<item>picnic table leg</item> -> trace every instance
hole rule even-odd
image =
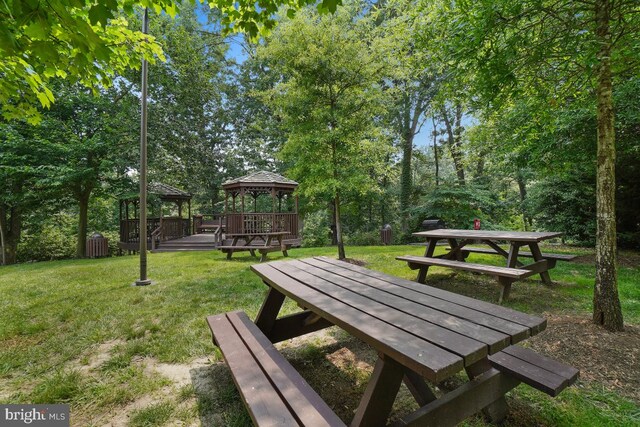
[[[351,427],[356,427],[365,426],[369,427],[385,426],[405,373],[404,367],[394,360],[386,356],[379,354],[375,367],[364,394],[361,400],[355,415],[351,423]]]
[[[418,405],[422,407],[431,402],[436,400],[437,398],[431,389],[420,375],[411,370],[407,369],[404,374],[403,381],[412,394]]]
[[[238,240],[239,240],[239,236],[235,236],[232,241],[231,246],[237,246]],[[227,250],[227,259],[229,260],[232,258],[233,250],[231,249],[229,250]]]
[[[270,287],[265,299],[256,318],[255,323],[264,334],[269,337],[271,331],[276,321],[279,312],[284,302],[285,295],[274,288]]]
[[[512,279],[503,277],[499,277],[498,280],[499,285],[500,284],[501,288],[498,300],[498,304],[502,304],[503,302],[504,301],[508,299],[510,292],[512,281],[513,283]]]
[[[530,243],[529,246],[534,259],[536,262],[544,260],[538,245],[537,243]],[[540,276],[544,284],[549,285],[553,285],[549,275],[548,270],[546,270],[542,272],[541,271]]]
[[[504,395],[481,410],[491,422],[498,423],[502,421],[507,416],[508,408]],[[492,368],[487,358],[485,358],[465,368],[465,370],[470,380],[473,380]]]
[[[428,238],[427,245],[424,256],[429,258],[433,257],[433,256],[438,239],[434,238]],[[428,270],[429,266],[421,266],[418,273],[417,280],[418,282],[423,284],[425,283]]]
[[[462,252],[458,247],[458,243],[456,239],[448,239],[448,242],[451,248],[450,255],[452,256],[448,259],[455,258],[455,260],[464,262],[465,260],[464,254]]]

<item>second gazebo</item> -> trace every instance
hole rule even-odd
[[[224,182],[222,186],[225,192],[225,214],[227,242],[226,247],[234,246],[238,249],[226,251],[229,256],[236,250],[248,250],[246,246],[258,244],[263,245],[267,244],[263,236],[278,234],[283,245],[290,247],[300,245],[300,237],[298,231],[298,200],[294,193],[299,183],[272,172],[258,171],[245,176]]]

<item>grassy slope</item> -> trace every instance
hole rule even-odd
[[[258,310],[266,288],[248,268],[256,259],[241,255],[228,262],[217,252],[151,254],[149,259],[150,275],[155,285],[142,288],[129,286],[137,276],[137,256],[96,260],[60,261],[5,267],[0,272],[0,402],[70,402],[74,413],[84,420],[91,419],[91,414],[103,413],[166,386],[169,381],[158,375],[151,375],[133,361],[137,358],[152,357],[163,363],[187,363],[197,357],[214,354],[209,333],[204,321],[206,315],[243,308],[252,318]],[[638,423],[638,406],[619,397],[590,386],[571,389],[555,400],[521,386],[514,394],[539,409],[540,423],[551,425],[621,425]],[[590,309],[594,271],[593,266],[559,262],[550,275],[561,285],[550,290],[534,280],[514,284],[509,306],[532,313],[555,312],[588,313]],[[348,249],[348,256],[368,261],[369,267],[407,278],[414,278],[414,274],[403,264],[394,260],[395,255],[422,253],[420,247],[368,247]],[[178,418],[188,422],[198,418],[198,407],[176,409],[180,399],[188,399],[192,390],[180,390],[176,399],[152,406],[133,417],[130,422],[139,425],[159,425],[170,418]],[[619,287],[626,323],[638,324],[640,320],[640,268],[621,268]],[[434,277],[454,290],[492,301],[498,291],[491,281],[482,281],[482,285],[475,286],[478,276],[460,274],[452,281],[447,270],[434,269]],[[235,402],[237,396],[231,387],[228,397],[222,396],[214,406],[223,413],[224,423],[243,425],[247,417]],[[91,348],[116,339],[110,358],[89,374],[74,367],[86,364]],[[333,248],[292,250],[292,256],[334,255]],[[473,255],[475,259],[498,264],[502,261],[496,257]],[[292,312],[295,308],[291,303],[286,308]],[[470,424],[483,424],[478,418]]]

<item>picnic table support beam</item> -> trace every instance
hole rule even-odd
[[[492,422],[497,423],[502,421],[507,416],[508,408],[504,395],[482,409],[486,417]],[[487,357],[465,368],[465,370],[470,380],[472,381],[479,377],[486,372],[492,369],[491,365]]]
[[[407,369],[404,374],[403,381],[415,399],[419,406],[423,406],[437,399],[437,398],[431,389],[420,375],[411,370]]]
[[[478,376],[472,381],[447,394],[439,399],[424,406],[415,412],[391,425],[395,427],[420,427],[431,426],[435,427],[454,426],[475,413],[499,400],[504,398],[505,393],[516,387],[520,381],[493,368]]]
[[[373,372],[350,426],[353,427],[365,426],[370,427],[385,426],[401,384],[405,373],[404,367],[389,357],[380,353]]]

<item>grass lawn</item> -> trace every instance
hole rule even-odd
[[[214,346],[204,319],[207,315],[240,309],[255,317],[267,288],[248,268],[257,260],[241,253],[228,262],[220,252],[155,253],[149,256],[149,275],[155,284],[147,287],[131,287],[138,274],[138,256],[101,259],[46,262],[0,268],[0,403],[71,403],[72,425],[232,425],[241,426],[250,424],[228,372]],[[505,425],[640,425],[639,397],[633,391],[640,378],[624,377],[624,369],[615,369],[602,381],[599,372],[574,364],[582,370],[583,379],[554,399],[521,384],[508,398],[512,411]],[[556,320],[558,332],[569,323],[606,341],[623,337],[632,350],[640,344],[637,326],[640,322],[640,269],[637,264],[619,268],[619,287],[626,324],[631,325],[625,335],[608,334],[589,325],[594,272],[593,262],[560,263],[550,274],[556,285],[548,288],[535,279],[514,283],[507,305],[525,312],[541,314]],[[366,346],[334,327],[325,331],[280,344],[282,351],[325,400],[348,422],[367,381],[375,355]],[[492,278],[431,268],[427,284],[494,302],[499,289]],[[415,273],[393,258],[401,254],[421,254],[424,248],[412,246],[347,247],[347,256],[368,262],[368,267],[414,280]],[[558,348],[559,354],[572,364],[572,354],[580,351],[569,346],[571,335],[557,342],[539,341],[549,349]],[[335,256],[335,248],[290,250],[292,257],[319,255]],[[404,390],[393,409],[398,416],[412,409],[414,404]],[[473,254],[472,259],[499,265],[501,258]],[[486,425],[480,416],[467,420],[466,425]],[[291,302],[284,307],[292,313],[297,308]],[[590,251],[569,249],[589,257]]]

